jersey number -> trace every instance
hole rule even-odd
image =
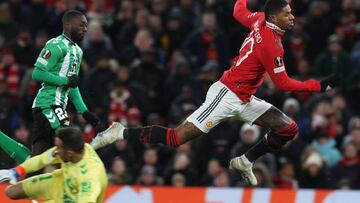
[[[57,108],[54,110],[56,114],[60,121],[66,119],[68,117],[66,111],[65,112],[62,108],[58,107],[60,108]]]
[[[250,32],[249,37],[246,38],[241,47],[239,51],[239,57],[237,61],[235,66],[237,67],[238,66],[253,52],[254,40],[253,36],[252,38],[252,32],[251,34]],[[244,51],[247,50],[246,52]]]
[[[72,65],[72,70],[71,71],[72,73],[76,73],[76,69],[78,62],[77,58],[74,58],[74,61]]]

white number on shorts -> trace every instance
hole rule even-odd
[[[59,107],[60,108],[57,108],[54,110],[56,114],[59,119],[59,120],[63,120],[67,118],[67,113],[63,111],[63,109]]]

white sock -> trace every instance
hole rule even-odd
[[[119,140],[124,140],[124,132],[125,128],[124,127],[122,128],[121,129],[118,133],[118,136]]]
[[[250,166],[248,165],[252,166],[253,163],[249,161],[245,155],[243,155],[239,158],[241,158],[245,165]]]

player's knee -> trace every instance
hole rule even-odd
[[[267,146],[271,149],[271,150],[276,151],[280,149],[290,141],[293,140],[298,133],[298,128],[297,124],[293,121],[291,124],[284,128],[268,133],[269,134],[265,137]]]
[[[290,140],[294,138],[298,133],[299,131],[298,126],[295,121],[292,121],[289,125],[281,129],[279,129],[273,132],[274,134],[284,137],[288,138]]]
[[[5,190],[5,193],[7,197],[13,200],[15,200],[19,199],[17,195],[16,188],[14,185],[12,185],[8,186]]]

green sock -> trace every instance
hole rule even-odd
[[[0,132],[0,146],[3,150],[6,153],[19,164],[23,163],[26,159],[30,157],[31,153],[29,149],[28,149],[22,144],[17,142],[6,135],[1,131]]]

